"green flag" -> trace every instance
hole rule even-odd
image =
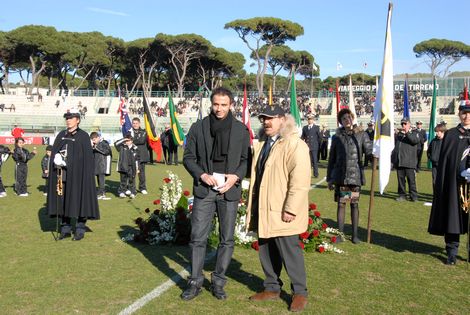
[[[429,125],[428,138],[428,145],[435,136],[435,132],[434,129],[436,126],[436,79],[434,75],[433,80],[433,93],[432,100],[431,113]],[[427,167],[430,169],[432,168],[432,164],[430,160],[428,159]]]
[[[292,76],[291,80],[290,97],[290,111],[295,121],[296,125],[300,130],[301,127],[301,120],[299,110],[297,104],[296,97],[295,76],[295,69],[296,68],[292,67]]]
[[[173,141],[179,145],[182,145],[184,141],[185,137],[184,133],[178,121],[176,116],[177,116],[176,110],[171,96],[171,92],[169,90],[169,102],[170,120],[170,124],[172,132]]]

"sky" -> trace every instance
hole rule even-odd
[[[295,50],[305,50],[311,53],[320,67],[320,78],[345,75],[360,72],[372,75],[380,74],[382,67],[388,0],[282,0],[193,1],[189,0],[166,1],[122,0],[77,0],[71,1],[37,0],[5,1],[0,12],[0,31],[8,31],[28,24],[53,26],[59,31],[89,32],[96,31],[128,41],[140,38],[154,37],[158,33],[172,34],[195,33],[208,39],[214,46],[224,48],[229,51],[243,53],[247,61],[244,69],[253,73],[257,69],[249,65],[254,61],[248,58],[250,52],[234,30],[224,28],[225,24],[236,19],[246,19],[256,17],[275,17],[298,23],[304,27],[304,35],[285,43]],[[461,41],[470,45],[470,33],[465,25],[470,13],[470,1],[466,0],[397,0],[393,2],[392,25],[392,41],[394,65],[394,74],[424,72],[430,72],[423,58],[416,58],[413,52],[414,45],[425,40],[436,38]],[[470,71],[470,59],[465,59],[452,67],[450,71]],[[339,70],[338,63],[342,66]]]

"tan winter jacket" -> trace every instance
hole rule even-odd
[[[309,148],[300,138],[293,119],[290,115],[286,115],[286,122],[281,132],[281,138],[276,141],[271,149],[265,165],[264,174],[260,184],[259,199],[259,213],[258,234],[260,238],[267,238],[300,234],[307,230],[308,222],[308,194],[310,187],[311,174]],[[259,155],[264,143],[264,139],[254,146],[253,158],[251,172],[251,181],[247,211],[247,228],[249,228],[251,212],[253,188],[256,178],[256,166]],[[296,215],[296,219],[289,223],[282,221],[282,211]]]

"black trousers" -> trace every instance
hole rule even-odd
[[[409,193],[411,199],[416,200],[417,198],[416,177],[416,173],[415,169],[409,168],[398,167],[397,169],[398,187],[398,195],[401,197],[406,197],[406,180],[408,183]]]
[[[265,239],[259,238],[259,256],[262,267],[266,277],[263,284],[266,291],[276,292],[280,292],[283,283],[280,277],[283,264],[291,282],[291,289],[294,294],[307,295],[306,275],[303,252],[300,246],[298,234],[291,236],[282,236]]]
[[[310,153],[311,167],[313,168],[313,172],[315,177],[318,177],[318,150],[311,150],[309,151]]]
[[[169,162],[169,147],[167,146],[162,146],[163,154],[165,163],[168,164],[169,164],[170,160]]]
[[[118,193],[125,193],[128,189],[132,194],[136,194],[135,179],[135,173],[134,175],[132,171],[131,173],[120,173],[120,185],[118,191]]]
[[[1,173],[0,174],[0,192],[5,192],[5,188],[2,181]],[[0,171],[1,172],[1,168]],[[47,187],[46,188],[47,190]]]
[[[322,160],[327,160],[327,153],[328,145],[328,141],[322,141],[320,147],[320,156]]]
[[[26,163],[16,163],[15,174],[15,191],[18,195],[21,194],[27,193],[27,182],[28,168]]]
[[[105,194],[105,174],[99,174],[97,175],[96,175],[98,186],[97,195],[101,195]]]
[[[147,163],[139,163],[139,175],[138,173],[139,181],[139,189],[140,191],[144,190],[148,190],[146,188],[146,182],[145,165]]]
[[[421,161],[423,153],[423,147],[421,146],[422,147],[418,147],[417,152],[417,169],[421,169]]]
[[[169,164],[173,164],[178,165],[178,155],[177,151],[178,147],[176,146],[174,147],[170,147],[169,150],[169,158],[168,162]]]

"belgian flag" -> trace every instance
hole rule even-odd
[[[150,108],[147,102],[146,98],[144,93],[143,97],[144,119],[145,129],[147,133],[148,139],[148,143],[157,156],[157,161],[161,161],[162,155],[162,147],[160,138],[156,131],[156,125],[154,117],[150,112]]]

